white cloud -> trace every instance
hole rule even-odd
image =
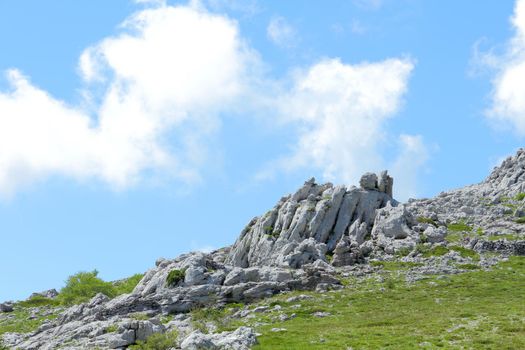
[[[352,65],[343,63],[337,59],[329,59],[320,62],[304,71],[296,72],[293,90],[281,98],[281,112],[285,119],[298,130],[298,140],[293,149],[293,155],[277,161],[255,176],[257,180],[263,180],[273,177],[275,171],[283,170],[288,171],[300,168],[315,168],[321,170],[325,179],[354,185],[365,171],[378,171],[384,168],[395,167],[399,174],[402,165],[408,162],[409,157],[415,156],[409,167],[403,169],[403,174],[412,173],[413,179],[427,158],[422,136],[400,135],[400,154],[397,162],[393,163],[386,160],[381,156],[390,136],[385,129],[387,121],[394,116],[402,104],[402,98],[406,91],[409,77],[415,64],[409,59],[389,59],[381,62]],[[403,197],[414,192],[413,183],[401,183],[396,188]]]
[[[290,24],[287,21],[284,17],[278,17],[272,18],[267,27],[267,35],[270,40],[279,47],[286,48],[294,47],[297,43],[298,39],[297,33],[294,27]]]
[[[525,41],[525,0],[518,0],[515,6],[515,10],[512,20],[515,31],[514,37],[509,42],[507,46],[507,52],[503,56],[497,57],[489,54],[484,57],[484,62],[489,62],[491,66],[498,71],[493,81],[492,104],[491,109],[487,112],[487,116],[494,127],[514,130],[518,135],[525,136],[525,83]]]
[[[416,198],[418,194],[420,176],[430,156],[430,152],[421,135],[413,135],[401,134],[399,137],[399,145],[400,151],[391,167],[391,172],[395,180],[394,187],[396,199],[405,200],[409,198]]]
[[[347,181],[353,184],[364,169],[377,169],[383,162],[377,147],[386,140],[382,124],[398,110],[401,96],[405,93],[408,76],[413,67],[412,61],[393,59],[378,63],[366,63],[358,65],[347,65],[338,60],[326,60],[297,75],[294,91],[283,100],[284,113],[300,125],[300,134],[299,141],[290,165],[302,165],[313,164],[322,169],[326,178]]]
[[[380,62],[351,65],[336,59],[326,59],[302,70],[296,70],[291,82],[286,80],[272,80],[264,76],[261,62],[256,52],[249,48],[242,39],[236,22],[223,15],[210,14],[198,0],[187,6],[169,6],[157,1],[147,1],[152,6],[136,13],[124,22],[122,32],[85,49],[79,59],[79,73],[85,85],[83,93],[87,106],[70,106],[33,84],[17,70],[8,71],[9,91],[0,92],[0,194],[10,194],[27,185],[57,175],[82,181],[94,179],[105,182],[117,189],[125,188],[143,180],[145,174],[166,174],[185,183],[198,183],[213,150],[209,140],[220,127],[223,113],[244,111],[248,116],[270,110],[279,116],[275,122],[296,134],[292,154],[276,161],[273,172],[308,167],[321,168],[326,179],[355,184],[363,171],[383,169],[392,164],[381,157],[389,139],[398,137],[386,132],[386,123],[400,108],[414,64],[410,59],[389,59]],[[413,144],[424,145],[419,137],[401,136],[400,157],[417,155],[421,161],[403,169],[416,174],[425,157],[423,153],[415,154]],[[282,45],[289,45],[296,39],[295,32],[284,20],[277,18],[273,29],[268,27],[268,34]],[[259,176],[267,177],[271,172]]]
[[[12,90],[0,93],[0,194],[13,193],[20,187],[52,175],[60,175],[78,179],[96,178],[109,183],[116,188],[126,187],[138,181],[143,171],[163,169],[186,182],[199,181],[199,171],[207,152],[205,138],[221,124],[217,116],[245,92],[246,77],[254,76],[247,67],[257,67],[257,59],[241,41],[236,23],[226,17],[213,15],[198,7],[172,7],[163,6],[146,9],[133,15],[124,24],[125,31],[119,35],[107,38],[84,51],[79,60],[79,70],[87,85],[85,95],[90,96],[102,87],[105,92],[97,98],[101,102],[93,107],[94,117],[80,107],[69,106],[34,85],[16,69],[6,73]],[[168,133],[171,137],[169,145],[165,140]]]

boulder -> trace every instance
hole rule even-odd
[[[13,305],[10,303],[0,303],[0,312],[6,313],[14,311],[13,310]]]
[[[373,173],[368,172],[364,174],[363,174],[360,180],[360,186],[362,189],[373,190],[378,190],[378,179],[377,175]]]

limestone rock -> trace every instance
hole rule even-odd
[[[384,207],[389,201],[393,206],[398,203],[390,196],[393,181],[385,171],[380,176],[381,190],[379,187],[377,175],[370,173],[363,175],[360,188],[339,186],[334,186],[329,183],[322,185],[317,184],[313,178],[308,181],[295,193],[284,197],[268,212],[263,216],[252,220],[241,233],[226,259],[226,263],[238,267],[261,266],[284,266],[296,268],[319,259],[326,260],[325,254],[332,254],[343,236],[350,235],[360,244],[364,242],[374,224],[377,209]]]
[[[252,328],[245,327],[241,327],[232,332],[224,332],[217,334],[204,334],[198,330],[193,332],[181,342],[181,349],[186,350],[218,349],[225,350],[248,350],[252,346],[256,344],[257,342],[256,336]]]
[[[0,303],[0,312],[6,313],[14,311],[13,310],[13,305],[9,303]]]

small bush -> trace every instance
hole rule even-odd
[[[88,301],[98,293],[102,293],[111,298],[117,295],[112,283],[104,281],[98,277],[98,270],[94,270],[91,272],[80,272],[69,277],[66,282],[66,286],[62,288],[57,298],[62,304],[67,305],[82,303]]]
[[[177,285],[180,281],[184,280],[185,276],[185,269],[181,270],[177,269],[172,269],[169,273],[166,279],[166,282],[169,287],[173,287]]]
[[[106,326],[105,332],[108,333],[113,333],[117,331],[118,330],[118,326],[116,325],[111,325],[107,327]]]
[[[140,281],[144,275],[142,274],[136,274],[134,275],[121,281],[117,281],[114,285],[116,295],[127,294],[131,293]]]
[[[166,350],[174,348],[177,346],[178,334],[177,330],[165,333],[155,333],[148,337],[146,341],[137,341],[137,345],[131,345],[128,349],[137,350]]]

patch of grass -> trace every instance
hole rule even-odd
[[[520,238],[521,237],[517,234],[512,234],[511,233],[507,234],[495,235],[488,236],[488,240],[491,241],[495,241],[499,240],[504,239],[512,241],[519,240]]]
[[[423,257],[427,258],[435,256],[442,256],[448,253],[450,251],[447,247],[439,245],[432,246],[420,244],[419,243],[416,247],[416,251],[422,255]]]
[[[470,258],[474,260],[479,260],[480,258],[478,253],[471,249],[466,248],[461,246],[451,246],[450,249],[451,250],[458,252],[463,258]]]
[[[525,217],[521,217],[519,218],[518,218],[514,221],[517,223],[521,224],[525,224]]]
[[[180,282],[184,280],[186,270],[184,269],[181,270],[177,269],[172,269],[168,274],[166,281],[167,286],[172,287],[178,286],[179,282]]]
[[[518,201],[523,201],[521,200],[525,199],[525,193],[519,193],[513,198]]]
[[[242,325],[254,326],[256,331],[262,335],[258,337],[259,344],[252,349],[292,350],[313,349],[415,349],[419,348],[470,349],[525,349],[525,309],[522,304],[525,297],[525,257],[511,257],[509,261],[501,263],[488,272],[480,269],[450,276],[445,280],[431,277],[408,285],[395,278],[392,283],[388,278],[382,283],[375,282],[375,277],[361,279],[358,283],[342,290],[324,294],[302,291],[313,298],[287,304],[284,300],[300,292],[286,293],[261,302],[268,306],[273,300],[282,306],[282,310],[254,314],[256,318],[236,320],[230,325],[232,329]],[[331,317],[317,318],[311,314],[316,311],[331,312]],[[287,314],[295,313],[296,317],[282,322],[277,316],[282,313]],[[271,328],[286,328],[284,332],[272,332]],[[302,306],[294,308],[298,303]]]
[[[395,251],[395,255],[399,257],[404,257],[410,254],[413,250],[412,248],[408,247],[403,247]]]
[[[130,317],[135,320],[140,321],[145,321],[150,319],[150,318],[146,313],[142,312],[138,312],[131,314]]]
[[[167,324],[171,321],[172,321],[174,317],[173,316],[172,314],[169,314],[162,316],[160,320],[162,324]]]
[[[173,331],[165,333],[155,333],[148,337],[146,341],[137,341],[137,345],[131,345],[128,349],[135,350],[166,350],[171,349],[176,347],[179,335],[177,331]]]
[[[451,223],[447,225],[447,229],[450,231],[457,232],[461,232],[463,231],[468,232],[472,231],[473,228],[467,224],[463,221],[460,221],[456,223]]]
[[[484,234],[483,230],[480,226],[476,231],[476,234],[479,236],[483,236]]]
[[[432,225],[436,227],[438,227],[438,224],[432,218],[424,217],[417,217],[417,222],[422,223],[424,223]]]
[[[456,264],[455,266],[458,268],[466,270],[476,270],[480,268],[478,265],[474,264],[467,263],[465,264]]]
[[[197,308],[191,311],[191,321],[194,328],[199,330],[204,333],[208,333],[208,325],[210,324],[217,328],[218,332],[229,329],[230,320],[229,317],[238,307],[215,308],[211,307],[202,308]]]
[[[420,263],[411,262],[393,261],[371,261],[370,264],[372,266],[378,266],[383,268],[384,270],[389,271],[407,270],[408,269],[421,266],[424,264]]]
[[[9,318],[0,318],[0,339],[2,334],[9,332],[22,333],[27,333],[35,331],[39,327],[47,320],[52,320],[58,317],[59,312],[63,309],[58,308],[47,314],[50,311],[46,311],[45,314],[33,314],[34,309],[19,306],[15,304],[13,312],[9,313]]]
[[[51,306],[56,306],[60,305],[60,301],[53,299],[44,297],[44,296],[37,295],[27,300],[17,302],[19,303],[16,304],[21,307],[32,307]]]

